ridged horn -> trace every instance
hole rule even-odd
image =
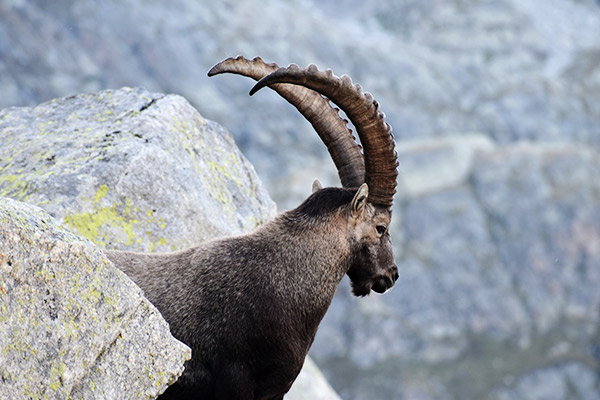
[[[300,113],[309,121],[326,146],[336,166],[343,187],[350,188],[358,187],[364,182],[365,168],[361,147],[356,141],[347,125],[347,121],[341,118],[338,109],[331,106],[328,100],[313,90],[300,86],[281,83],[272,85],[271,88],[297,108]],[[235,58],[229,58],[217,64],[208,72],[209,76],[225,73],[232,73],[246,76],[258,81],[264,77],[279,69],[278,65],[274,63],[265,63],[259,56],[251,60],[239,56]]]
[[[250,91],[251,95],[265,86],[284,83],[299,85],[316,91],[325,96],[343,110],[354,125],[356,129],[364,150],[365,170],[365,181],[369,187],[369,201],[378,206],[391,207],[396,186],[398,161],[394,146],[394,141],[390,124],[385,123],[385,115],[380,111],[378,102],[374,100],[369,93],[363,93],[360,85],[352,83],[351,79],[346,75],[339,77],[335,76],[331,70],[319,71],[315,65],[310,65],[305,69],[293,64],[286,68],[281,68],[261,79]]]

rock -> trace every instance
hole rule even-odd
[[[232,137],[215,123],[205,120],[181,96],[156,94],[139,89],[125,88],[53,100],[33,108],[12,108],[0,111],[0,129],[3,145],[0,149],[0,195],[42,206],[56,218],[95,243],[105,247],[143,251],[166,251],[184,248],[217,236],[243,233],[275,215],[275,207],[254,172],[253,168],[234,145]]]
[[[238,7],[225,2],[178,0],[176,6],[159,2],[107,0],[101,3],[65,1],[61,3],[10,1],[0,4],[0,92],[0,107],[37,104],[55,97],[129,85],[142,86],[152,90],[181,93],[206,116],[227,126],[283,208],[296,205],[286,197],[286,177],[304,169],[307,158],[321,164],[327,155],[309,125],[278,96],[265,91],[250,99],[243,95],[253,84],[243,77],[206,78],[206,72],[215,63],[230,55],[260,56],[282,64],[316,65],[349,75],[378,98],[399,139],[431,138],[454,132],[481,132],[502,144],[520,140],[587,143],[599,149],[600,77],[596,69],[600,30],[600,6],[596,0],[483,0],[413,1],[382,0],[375,3],[354,0],[248,1]],[[310,189],[312,173],[301,186]],[[275,181],[283,182],[283,188],[275,191]]]
[[[42,209],[6,198],[0,198],[0,354],[0,399],[38,398],[57,399],[129,398],[154,399],[183,372],[183,363],[192,355],[189,348],[171,336],[168,326],[159,313],[143,296],[142,291],[111,263],[97,246],[67,230]]]
[[[573,362],[549,368],[538,370],[519,379],[515,385],[502,385],[503,387],[494,392],[490,399],[505,400],[519,400],[524,398],[540,400],[545,399],[566,399],[570,398],[583,399],[592,399],[597,397],[598,391],[596,384],[597,378],[590,369],[577,363]]]
[[[398,145],[402,158],[401,168],[408,183],[394,209],[396,225],[392,227],[400,276],[395,288],[384,295],[355,300],[344,289],[337,292],[336,304],[325,317],[311,353],[344,399],[361,399],[376,391],[384,399],[399,395],[418,399],[543,398],[550,380],[557,393],[575,388],[575,399],[597,398],[598,329],[600,302],[600,270],[600,167],[600,153],[586,146],[520,142],[503,146],[489,144],[485,139],[472,136],[469,142],[457,136]],[[424,174],[429,185],[422,191],[418,181]],[[576,376],[586,377],[578,385],[571,385]]]
[[[275,215],[275,207],[256,175],[252,166],[238,150],[229,134],[216,123],[205,120],[180,96],[151,93],[140,89],[123,88],[53,100],[33,108],[12,108],[0,111],[0,136],[4,145],[0,148],[0,194],[39,205],[54,216],[59,222],[102,247],[140,251],[165,251],[182,249],[210,238],[246,232]],[[337,396],[308,358],[297,385],[293,385],[289,398],[305,399],[308,392],[316,400],[336,400]],[[107,375],[105,363],[99,363],[103,376],[121,380],[121,369],[110,371],[118,375]],[[124,368],[133,360],[127,359],[119,368]],[[113,392],[106,392],[107,398],[114,398]],[[88,383],[82,382],[80,391]]]
[[[295,381],[291,390],[285,397],[286,400],[341,400],[337,394],[329,384],[315,363],[307,356],[302,370]]]
[[[444,138],[434,141],[425,142],[417,140],[401,142],[397,146],[397,151],[400,162],[399,170],[401,174],[399,196],[413,198],[436,192],[459,185],[465,181],[473,166],[474,158],[476,154],[483,150],[490,150],[495,146],[490,139],[482,135],[473,134],[461,136],[460,140],[453,138]]]

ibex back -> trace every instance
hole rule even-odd
[[[107,256],[143,289],[147,297],[161,312],[170,325],[173,335],[191,347],[192,359],[187,362],[182,377],[162,395],[160,399],[235,399],[252,400],[283,399],[299,372],[321,321],[344,274],[349,274],[354,295],[363,296],[373,291],[383,294],[398,278],[388,228],[390,223],[392,199],[395,192],[397,160],[391,130],[374,100],[346,77],[338,78],[329,71],[322,72],[312,65],[305,70],[293,65],[287,68],[265,63],[260,59],[249,60],[239,57],[221,62],[211,69],[209,76],[225,72],[241,74],[259,81],[251,93],[265,86],[271,87],[296,107],[312,124],[327,147],[338,169],[343,188],[324,188],[316,181],[311,195],[297,208],[283,213],[249,234],[211,241],[180,252],[165,254],[146,254],[110,251]],[[364,158],[345,121],[323,96],[329,99],[343,109],[355,126],[364,148]]]

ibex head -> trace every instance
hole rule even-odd
[[[296,107],[313,126],[325,144],[338,170],[342,186],[354,192],[347,221],[351,232],[351,253],[347,273],[351,280],[354,295],[365,296],[372,290],[381,294],[393,285],[398,277],[398,270],[395,264],[389,232],[392,205],[396,184],[398,163],[391,129],[377,103],[369,93],[363,93],[359,84],[353,84],[348,76],[336,77],[331,70],[320,71],[313,65],[303,69],[293,64],[286,68],[280,68],[275,64],[266,64],[259,58],[248,60],[242,57],[226,59],[211,69],[210,76],[225,72],[241,74],[259,81],[250,91],[251,95],[265,86],[269,86]],[[364,150],[364,157],[345,120],[339,116],[339,110],[331,107],[329,100],[342,109],[354,125]],[[322,190],[318,184],[313,187],[313,191]]]
[[[391,213],[372,204],[368,199],[368,187],[366,183],[358,189],[351,203],[351,216],[348,222],[354,226],[349,227],[354,237],[356,247],[352,252],[352,258],[350,267],[347,273],[350,278],[354,295],[359,296],[367,295],[372,290],[378,293],[382,293],[393,286],[398,276],[398,270],[394,262],[392,246],[388,229],[391,217]]]

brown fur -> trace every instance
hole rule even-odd
[[[183,251],[166,254],[142,254],[109,250],[108,257],[143,289],[147,297],[161,312],[170,325],[173,335],[192,348],[192,357],[181,377],[160,399],[282,399],[299,372],[320,323],[344,274],[350,275],[354,294],[362,296],[373,290],[383,292],[393,285],[398,276],[387,229],[391,216],[389,210],[367,203],[368,189],[365,183],[359,190],[315,187],[315,192],[296,209],[283,213],[250,234],[211,241]]]

